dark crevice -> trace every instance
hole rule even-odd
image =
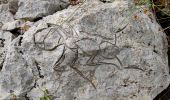
[[[44,17],[38,17],[34,19],[31,21],[36,22],[42,19]]]
[[[38,74],[40,78],[44,78],[44,77],[41,73],[41,68],[39,66],[38,62],[36,60],[35,62],[38,72]]]
[[[168,88],[163,91],[158,95],[156,97],[154,100],[169,100],[170,96],[170,86],[169,84]]]
[[[22,33],[20,28],[15,28],[17,29],[14,29],[10,31],[15,37],[15,38],[19,36],[20,34],[21,36],[21,32]]]
[[[37,80],[35,80],[35,82],[33,86],[30,90],[30,91],[34,88],[36,88],[37,84]]]
[[[26,100],[30,100],[28,96],[27,97],[27,92],[24,97],[25,97]]]
[[[153,50],[154,53],[158,54],[158,51],[157,50]]]
[[[20,37],[18,44],[18,46],[21,46],[23,37]]]
[[[4,50],[4,52],[0,54],[0,58],[3,58],[1,63],[0,64],[0,71],[1,71],[4,65],[4,64],[6,57],[6,52]]]
[[[2,62],[0,64],[0,72],[2,69],[5,61],[5,57]]]
[[[33,86],[32,86],[28,92],[29,92],[33,89],[36,88],[37,84],[37,80],[35,80],[35,82]]]
[[[28,94],[31,90],[32,91],[32,89],[36,88],[37,84],[37,80],[36,79],[34,84],[30,89],[30,90],[29,90],[25,93],[24,97],[26,100],[30,100],[28,96]]]
[[[101,2],[106,3],[111,3],[111,1],[104,0],[100,0]]]
[[[149,47],[151,44],[151,42],[149,42],[148,45]]]
[[[23,51],[20,50],[19,53],[23,55],[24,54]]]
[[[5,44],[4,43],[5,39],[0,38],[0,47],[4,47]]]
[[[78,99],[76,98],[78,97],[74,97],[74,100]]]
[[[12,90],[10,90],[9,93],[14,93],[14,91]]]

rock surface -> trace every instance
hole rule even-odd
[[[13,36],[12,33],[3,31],[0,31],[0,71],[2,69],[4,61],[5,61],[5,57],[6,55],[7,49],[9,45],[12,41],[13,40]]]
[[[46,16],[54,13],[55,12],[64,8],[67,7],[68,3],[69,2],[65,2],[60,0],[20,0],[18,4],[19,7],[17,12],[16,13],[15,17],[18,19],[27,19],[32,20],[37,18]]]
[[[0,23],[4,23],[12,21],[14,21],[14,17],[11,12],[10,12],[8,8],[8,4],[1,4],[0,7]]]
[[[23,0],[20,0],[20,5],[16,15],[19,18],[35,18],[45,14],[47,16],[32,24],[31,27],[22,34],[6,43],[4,56],[0,58],[3,59],[2,64],[2,68],[0,72],[0,99],[8,99],[17,97],[18,99],[25,100],[38,100],[44,96],[44,90],[49,91],[49,94],[52,100],[128,100],[151,100],[155,97],[169,85],[170,79],[167,56],[167,43],[165,34],[159,30],[161,29],[150,11],[146,12],[139,8],[132,12],[131,11],[134,5],[130,0],[116,0],[111,3],[104,3],[99,0],[88,0],[82,5],[69,6],[68,8],[55,13],[52,10],[53,15],[48,15],[51,13],[44,13],[48,8],[43,8],[42,12],[25,14],[30,11],[32,3],[39,1],[40,8],[52,3],[49,1],[41,0],[36,0],[28,2]],[[17,29],[21,25],[11,24],[6,23],[3,29],[6,31]],[[0,34],[7,34],[10,32],[3,33],[3,30]],[[26,12],[21,12],[22,7],[25,11]],[[36,7],[37,3],[32,5]],[[26,4],[28,6],[22,6]]]
[[[2,26],[2,30],[9,31],[19,28],[23,25],[21,24],[24,24],[24,22],[20,20],[16,20],[11,22],[6,23]]]

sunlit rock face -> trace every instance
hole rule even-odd
[[[56,12],[52,15],[48,15],[37,21],[29,24],[29,28],[22,33],[7,41],[2,48],[5,52],[1,58],[0,85],[0,99],[4,99],[17,98],[23,100],[38,100],[42,97],[46,96],[44,92],[48,90],[51,100],[128,100],[151,100],[167,87],[170,82],[167,55],[167,43],[165,34],[161,32],[161,28],[156,21],[152,14],[147,7],[136,7],[131,0],[116,0],[112,2],[108,2],[104,3],[99,0],[87,0],[86,2],[75,5],[71,5],[67,8],[61,11]],[[12,24],[6,23],[3,27],[2,35],[7,34],[15,35],[16,30],[23,30],[24,26],[18,24],[18,21],[11,21]],[[20,15],[20,6],[16,14]],[[43,4],[44,1],[38,1]],[[22,0],[18,1],[21,2],[25,2]],[[6,33],[5,31],[11,31]]]
[[[18,19],[26,19],[33,20],[37,18],[42,17],[53,14],[54,13],[57,11],[58,11],[67,7],[68,3],[68,1],[58,0],[19,0],[18,5],[19,7],[17,12],[16,13],[15,17]]]

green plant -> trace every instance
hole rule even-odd
[[[11,92],[11,96],[10,100],[17,100],[17,98],[16,94],[12,93]]]
[[[39,100],[52,100],[52,99],[49,93],[48,89],[44,89],[46,90],[43,90],[44,96],[39,98],[41,99]]]

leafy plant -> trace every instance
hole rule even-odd
[[[43,89],[44,95],[43,97],[40,97],[40,100],[52,100],[52,99],[49,93],[48,89],[45,89],[44,91]]]

